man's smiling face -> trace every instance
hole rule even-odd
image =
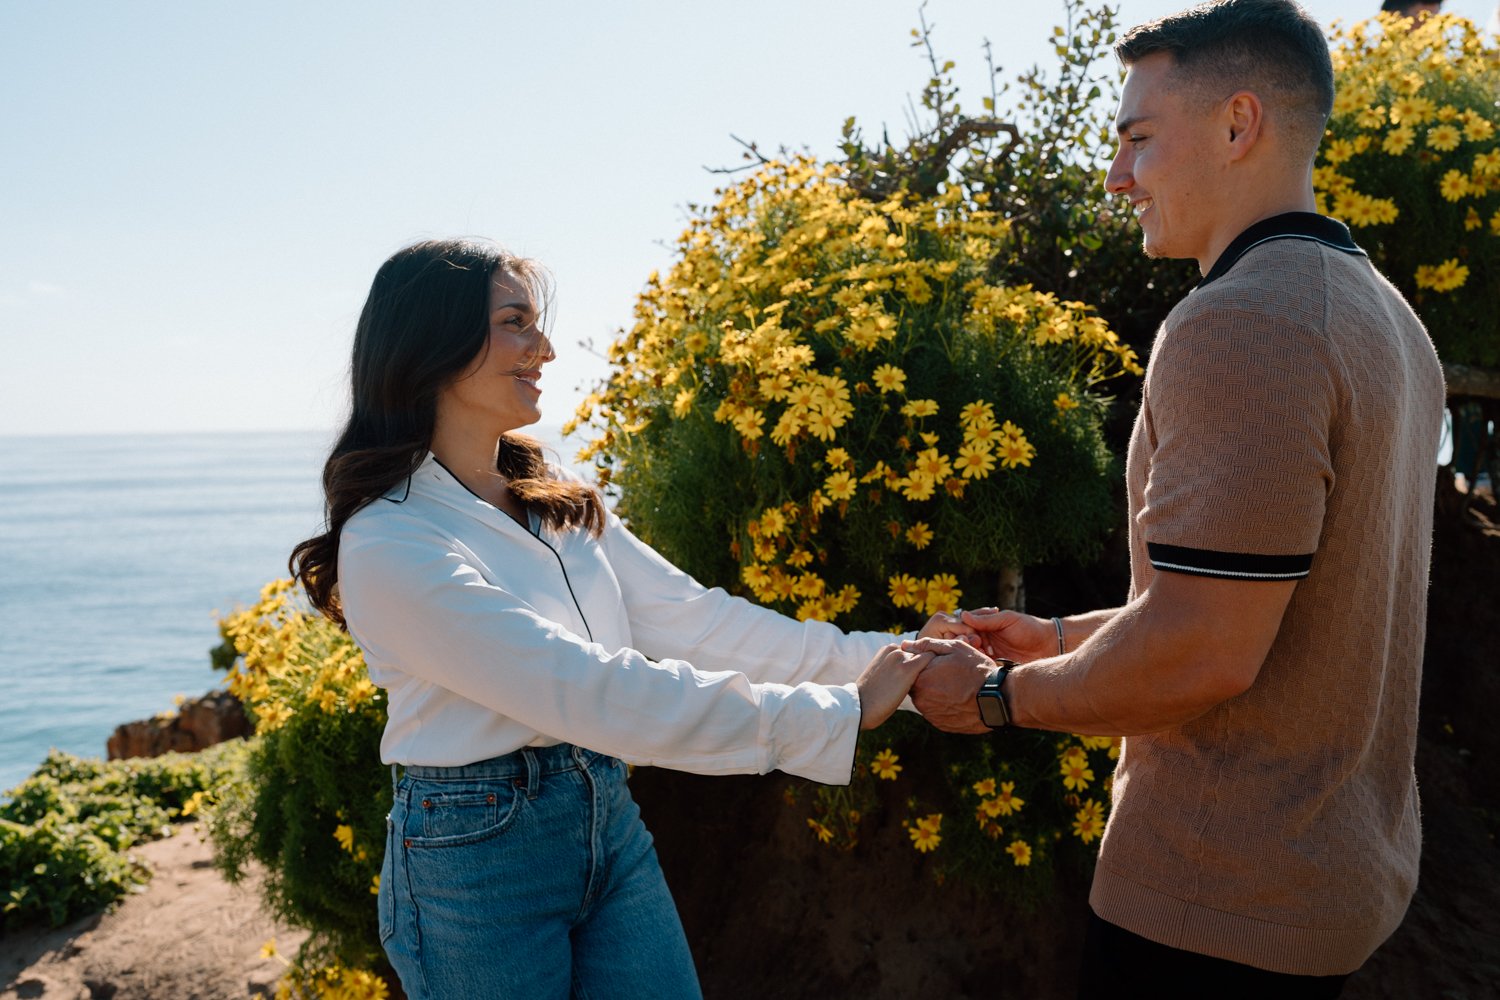
[[[1214,190],[1218,171],[1213,160],[1223,137],[1216,132],[1215,99],[1173,87],[1174,61],[1169,53],[1161,52],[1137,60],[1129,70],[1116,119],[1119,146],[1106,178],[1107,191],[1128,197],[1142,228],[1144,252],[1150,257],[1195,258],[1203,265],[1216,229],[1215,205],[1222,193]]]

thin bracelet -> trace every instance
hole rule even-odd
[[[1063,624],[1060,617],[1054,617],[1051,619],[1056,630],[1058,641],[1059,655],[1066,655]]]

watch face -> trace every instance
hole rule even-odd
[[[1008,713],[1002,695],[996,690],[982,690],[978,695],[977,700],[981,721],[991,728],[999,728],[1009,725]]]

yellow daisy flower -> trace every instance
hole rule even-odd
[[[903,768],[898,762],[899,758],[890,748],[886,748],[876,755],[870,766],[871,771],[880,779],[896,780],[899,773]]]
[[[839,471],[829,476],[825,482],[824,489],[829,498],[836,501],[847,500],[854,496],[856,489],[856,481],[850,473],[845,471]]]
[[[940,830],[943,814],[935,813],[918,820],[916,824],[910,827],[908,831],[916,850],[925,854],[935,849],[941,841]]]
[[[995,459],[992,448],[987,444],[979,443],[971,443],[960,446],[956,463],[958,472],[965,478],[974,479],[983,478],[991,473],[995,466]]]
[[[1094,779],[1094,774],[1089,766],[1086,757],[1080,756],[1066,755],[1060,763],[1060,768],[1065,787],[1071,791],[1083,791]]]
[[[1073,832],[1083,843],[1087,844],[1101,835],[1104,829],[1104,822],[1102,812],[1102,804],[1096,800],[1090,799],[1076,812],[1073,824]]]
[[[994,800],[998,805],[999,815],[1008,816],[1020,810],[1025,804],[1025,800],[1014,795],[1015,782],[1003,782],[1000,787],[1000,791]]]
[[[922,399],[918,400],[911,400],[904,404],[901,409],[902,414],[910,417],[919,418],[934,416],[938,411],[939,407],[936,401],[929,399]]]
[[[1442,151],[1450,151],[1456,148],[1461,140],[1461,133],[1456,127],[1450,124],[1440,124],[1430,129],[1427,134],[1426,144],[1430,148]]]
[[[892,604],[899,608],[909,606],[914,603],[917,586],[917,580],[908,574],[898,574],[889,578],[889,594]]]
[[[1455,202],[1463,198],[1470,190],[1469,178],[1462,172],[1455,169],[1449,169],[1443,176],[1439,185],[1439,192],[1444,199],[1451,202]]]
[[[901,369],[889,364],[883,364],[875,369],[871,377],[875,385],[882,393],[891,392],[900,392],[904,390],[906,375]]]

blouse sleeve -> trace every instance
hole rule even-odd
[[[755,680],[794,685],[810,681],[829,684],[852,682],[882,647],[915,636],[873,632],[846,633],[828,622],[798,621],[715,588],[705,588],[634,535],[611,513],[601,542],[619,581],[636,645],[650,656],[686,659],[704,668],[739,670]]]
[[[362,533],[352,520],[343,530],[340,558],[341,599],[356,639],[372,660],[395,665],[412,677],[437,685],[558,740],[571,742],[639,764],[664,766],[704,774],[763,773],[776,769],[834,785],[849,782],[860,719],[858,696],[854,685],[826,686],[809,683],[753,683],[742,672],[698,669],[679,659],[651,659],[634,649],[610,651],[541,616],[522,598],[488,582],[461,548],[413,526],[409,534]]]

